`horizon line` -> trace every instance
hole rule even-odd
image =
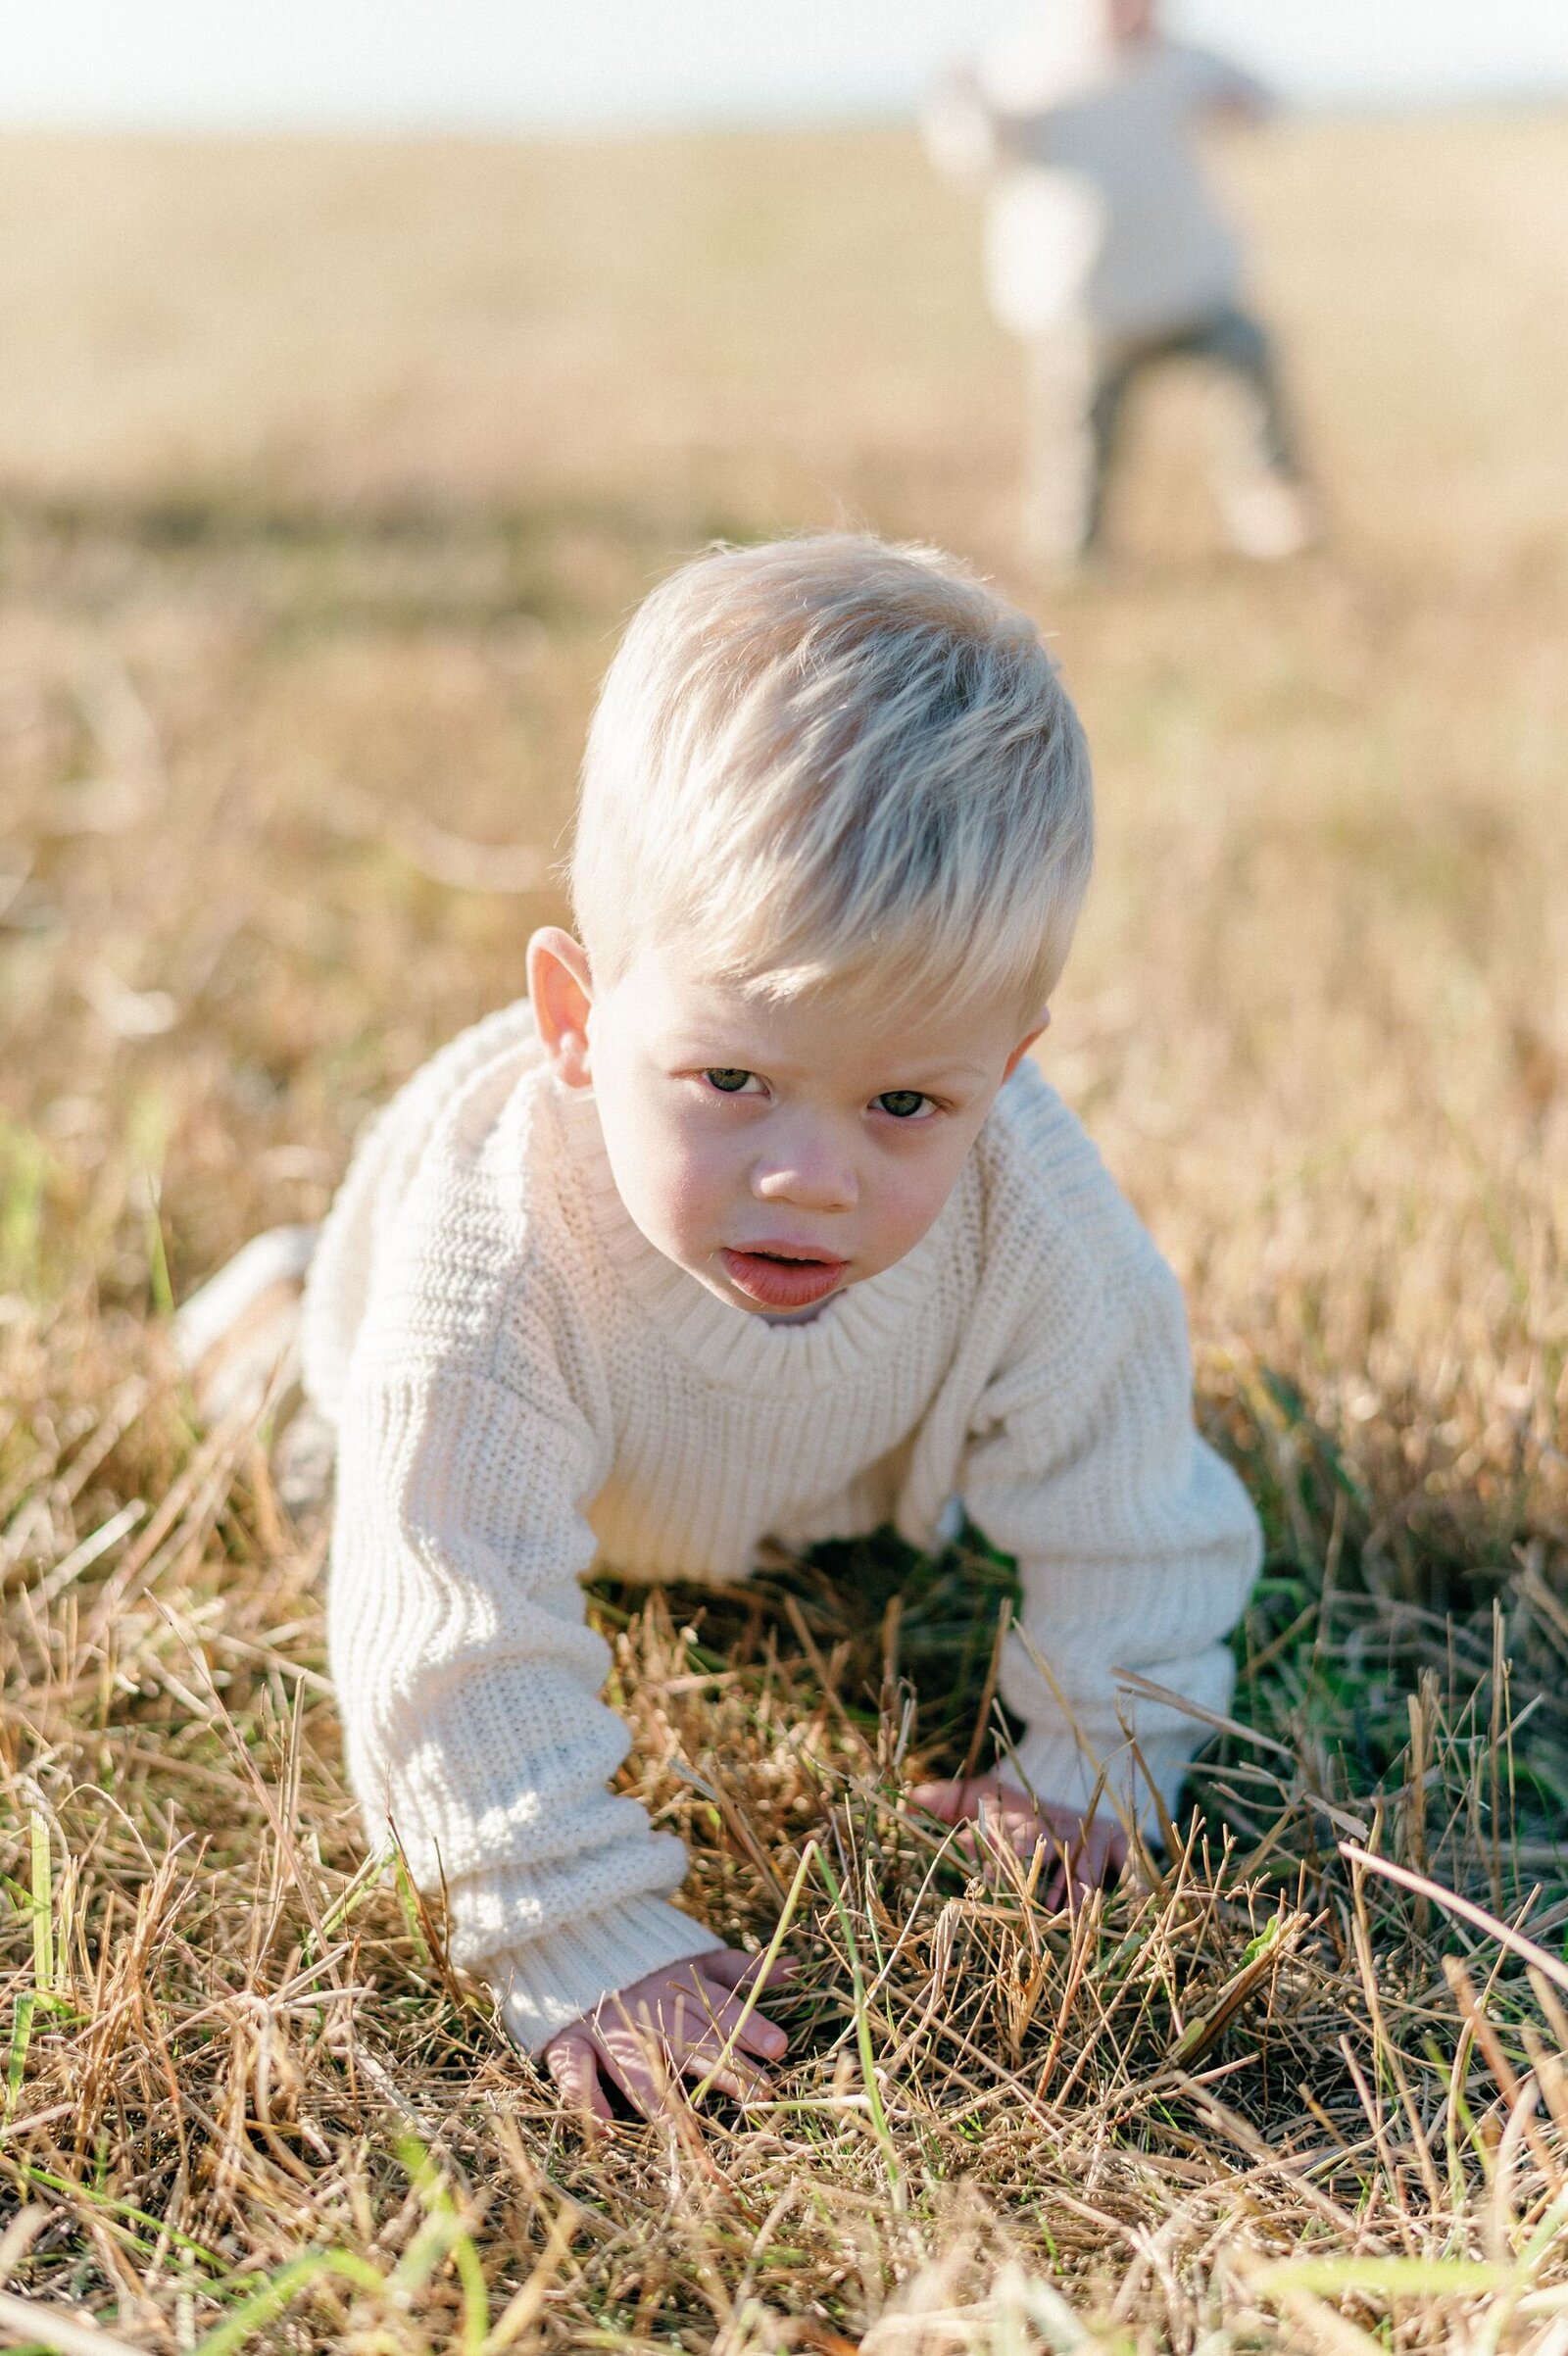
[[[611,110],[586,116],[563,110],[528,115],[474,107],[426,113],[403,110],[371,111],[186,109],[55,113],[6,110],[0,99],[0,136],[138,136],[206,139],[282,138],[456,139],[545,142],[710,134],[778,133],[913,127],[913,104],[906,93],[896,101],[809,102],[675,109]],[[1568,102],[1568,76],[1461,89],[1437,86],[1428,91],[1323,88],[1289,99],[1284,119],[1420,117],[1524,110]]]

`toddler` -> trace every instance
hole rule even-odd
[[[1241,552],[1261,560],[1290,556],[1306,544],[1311,527],[1269,336],[1246,304],[1242,246],[1208,190],[1194,142],[1204,122],[1220,114],[1257,118],[1270,104],[1264,87],[1236,64],[1160,31],[1155,0],[1035,0],[1030,16],[972,72],[954,75],[931,99],[925,127],[935,161],[956,175],[987,177],[986,263],[991,298],[1001,322],[1024,340],[1029,361],[1029,452],[1023,531],[1033,555],[1056,563],[1088,553],[1100,537],[1106,480],[1128,393],[1142,372],[1175,359],[1204,362],[1231,379],[1241,397],[1242,427],[1218,448],[1214,486],[1229,538]]]
[[[508,2029],[580,2106],[605,2114],[607,2080],[651,2112],[664,2068],[702,2077],[744,2096],[785,2044],[748,1982],[755,1965],[671,1902],[685,1872],[682,1844],[607,1786],[628,1751],[626,1728],[599,1697],[611,1656],[586,1620],[581,1579],[599,1557],[639,1579],[744,1580],[765,1539],[794,1548],[889,1525],[929,1547],[955,1501],[1017,1563],[1023,1600],[1000,1691],[1026,1727],[1002,1775],[912,1794],[950,1823],[989,1811],[1026,1850],[1043,1837],[1089,1879],[1125,1854],[1117,1824],[1157,1813],[1131,1747],[1173,1808],[1197,1730],[1176,1705],[1117,1689],[1123,1668],[1213,1713],[1227,1706],[1233,1667],[1224,1642],[1257,1571],[1258,1532],[1242,1486],[1195,1433],[1183,1307],[1174,1278],[1028,1052],[1042,1036],[1091,867],[1091,771],[1078,720],[1032,625],[973,579],[925,553],[836,535],[708,555],[673,575],[639,610],[611,667],[590,732],[571,875],[576,932],[547,927],[529,943],[529,996],[449,1045],[404,1090],[362,1144],[313,1254],[301,1327],[307,1391],[336,1428],[338,1489],[329,1584],[330,1649],[353,1781],[374,1842],[397,1837],[418,1883],[447,1896],[453,1959],[492,1985]]]

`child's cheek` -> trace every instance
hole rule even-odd
[[[673,1239],[696,1253],[710,1252],[718,1242],[725,1242],[738,1182],[733,1144],[713,1138],[710,1124],[695,1117],[677,1122],[657,1160],[655,1182],[660,1191],[665,1226]]]
[[[918,1244],[944,1207],[962,1165],[962,1154],[944,1149],[947,1140],[933,1141],[932,1146],[901,1157],[884,1171],[878,1205],[879,1242],[890,1260],[904,1256]]]

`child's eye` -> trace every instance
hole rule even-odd
[[[885,1092],[873,1100],[878,1107],[894,1118],[905,1121],[914,1119],[935,1108],[930,1099],[920,1092],[905,1090]]]
[[[718,1092],[732,1095],[747,1092],[760,1085],[756,1075],[744,1069],[721,1067],[705,1070],[704,1077]]]

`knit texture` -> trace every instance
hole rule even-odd
[[[1117,1691],[1123,1667],[1217,1712],[1229,1702],[1233,1667],[1224,1643],[1258,1567],[1258,1532],[1245,1491],[1196,1433],[1180,1290],[1076,1121],[1027,1062],[1003,1091],[943,1214],[913,1252],[794,1328],[733,1309],[649,1247],[624,1211],[606,1159],[594,1097],[554,1081],[524,1004],[496,1014],[436,1056],[388,1108],[364,1142],[323,1230],[307,1288],[302,1340],[307,1389],[338,1428],[338,1486],[329,1591],[329,1641],[353,1784],[376,1844],[396,1834],[418,1885],[447,1894],[455,1961],[490,1980],[516,2039],[531,2050],[611,1991],[718,1942],[669,1901],[685,1873],[682,1844],[607,1788],[629,1748],[625,1726],[599,1698],[610,1651],[587,1624],[580,1579],[599,1556],[631,1577],[740,1581],[768,1538],[792,1547],[892,1524],[915,1546],[930,1546],[952,1498],[1018,1564],[1024,1599],[1000,1690],[1028,1727],[1012,1768],[1043,1798],[1084,1805],[1099,1780],[1142,1813],[1152,1801],[1130,1754],[1130,1732],[1168,1806],[1200,1729],[1175,1707]]]

